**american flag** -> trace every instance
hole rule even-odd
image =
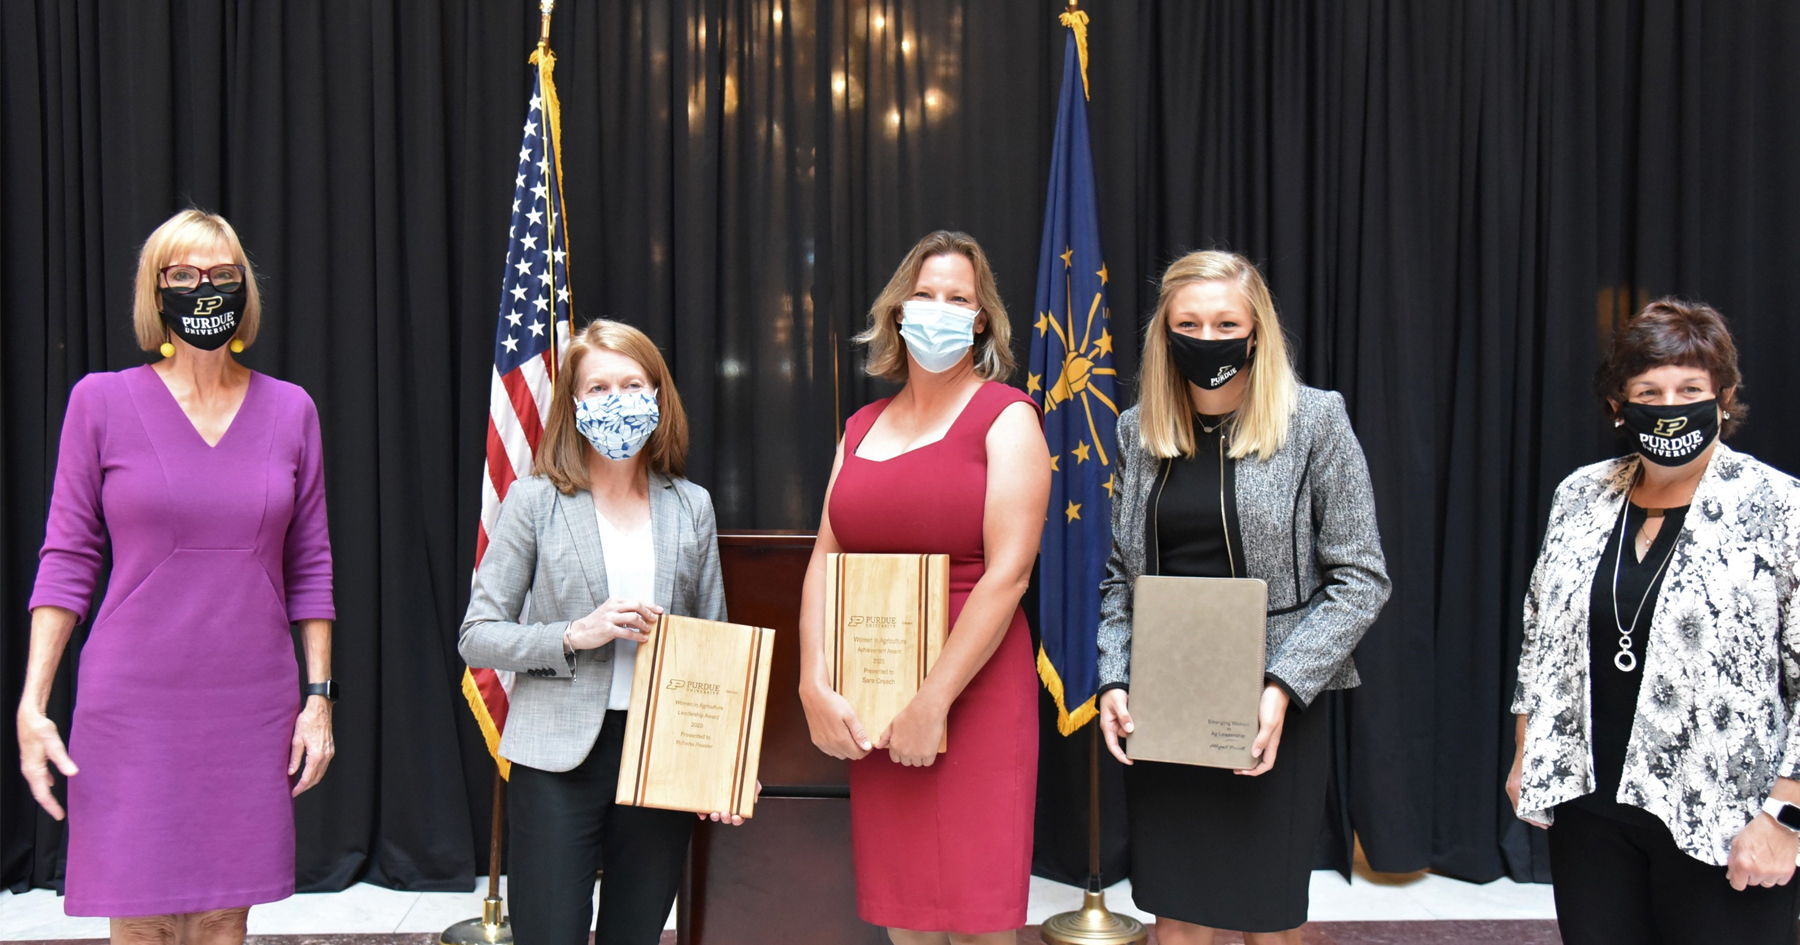
[[[571,294],[568,284],[558,145],[558,111],[547,49],[532,57],[538,67],[520,147],[505,272],[495,342],[480,520],[475,562],[478,569],[505,496],[515,479],[529,475],[550,407],[556,358],[571,334]],[[498,753],[499,738],[505,724],[513,674],[484,668],[466,669],[462,688],[502,774],[510,767]]]

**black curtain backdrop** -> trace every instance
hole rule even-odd
[[[1540,837],[1513,821],[1502,794],[1519,602],[1554,484],[1576,466],[1617,451],[1588,388],[1610,327],[1649,297],[1674,291],[1712,301],[1733,321],[1755,417],[1734,444],[1791,471],[1800,463],[1783,405],[1795,402],[1800,243],[1800,10],[1783,3],[1618,2],[1089,0],[1093,131],[1114,310],[1147,317],[1159,268],[1187,248],[1231,247],[1264,264],[1308,382],[1344,391],[1371,463],[1395,596],[1358,654],[1365,687],[1321,702],[1337,728],[1337,773],[1320,862],[1344,866],[1353,831],[1376,869],[1547,879]],[[466,889],[485,866],[490,765],[460,696],[455,633],[468,592],[504,231],[537,31],[535,3],[0,0],[0,703],[16,705],[29,640],[27,610],[67,390],[84,373],[143,364],[129,325],[136,248],[158,222],[189,203],[227,214],[265,278],[266,327],[245,363],[307,387],[321,410],[337,570],[338,756],[324,784],[298,801],[298,879],[309,890],[365,880],[408,889]],[[967,228],[990,250],[1024,354],[1062,41],[1057,0],[563,0],[554,24],[577,318],[618,317],[646,328],[669,357],[693,419],[692,478],[712,491],[725,527],[813,526],[840,421],[886,390],[862,377],[849,337],[905,248],[932,227]],[[15,888],[59,883],[64,835],[23,789],[12,726],[0,738],[0,881]],[[1045,736],[1037,871],[1066,879],[1085,871],[1085,739]],[[1125,866],[1117,794],[1107,795],[1107,873]],[[63,664],[52,709],[66,727],[82,629]],[[1135,324],[1119,320],[1121,375],[1135,371]]]

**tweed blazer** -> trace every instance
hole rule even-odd
[[[1681,850],[1712,865],[1726,865],[1734,837],[1759,811],[1777,777],[1800,778],[1800,481],[1719,443],[1696,488],[1654,606],[1646,640],[1637,641],[1643,676],[1616,802],[1648,811],[1666,823]],[[1595,780],[1591,735],[1590,603],[1596,572],[1642,460],[1634,454],[1578,469],[1559,485],[1524,604],[1524,638],[1512,711],[1527,718],[1519,811],[1524,817],[1548,824],[1556,804],[1593,792]]]
[[[566,658],[561,639],[570,622],[590,613],[610,597],[594,501],[585,489],[565,497],[543,476],[515,480],[502,505],[477,574],[459,638],[459,652],[469,665],[515,673],[499,753],[510,761],[547,771],[569,771],[586,758],[602,726],[610,693],[614,642]],[[713,507],[706,490],[686,480],[652,473],[648,479],[655,560],[655,603],[674,614],[713,620],[727,619]]]
[[[1339,394],[1302,386],[1286,444],[1267,461],[1247,458],[1236,461],[1236,496],[1248,577],[1260,578],[1268,584],[1270,614],[1267,624],[1267,672],[1306,707],[1322,692],[1361,684],[1350,654],[1388,598],[1391,589],[1377,527],[1372,489],[1364,456]],[[1102,687],[1130,682],[1133,587],[1146,565],[1146,510],[1163,462],[1142,447],[1137,406],[1120,415],[1116,430],[1122,467],[1112,509],[1113,546],[1102,587],[1099,676]]]

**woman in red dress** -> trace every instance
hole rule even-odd
[[[1032,843],[1037,755],[1037,683],[1028,629],[1020,604],[1037,552],[1050,488],[1050,460],[1036,408],[1024,393],[1001,382],[1013,370],[1007,318],[984,253],[967,234],[938,231],[915,245],[871,309],[871,325],[857,340],[869,344],[868,373],[905,384],[896,396],[868,405],[849,419],[840,445],[803,594],[801,695],[815,745],[833,756],[850,760],[852,831],[860,916],[887,928],[895,945],[1010,945],[1025,920]],[[833,691],[826,675],[821,635],[825,554],[838,552],[950,554],[950,630],[943,651],[913,700],[884,732],[865,731],[847,701]],[[948,752],[935,750],[948,731]]]

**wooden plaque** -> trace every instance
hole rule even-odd
[[[940,653],[948,630],[949,555],[911,554],[832,554],[827,557],[824,635],[827,662],[833,688],[850,702],[871,741],[876,740],[913,698]]]
[[[706,813],[723,812],[750,818],[753,813],[775,630],[664,614],[637,651],[616,796],[619,804]]]
[[[1262,580],[1160,576],[1139,576],[1134,584],[1131,671],[1129,705],[1135,728],[1125,747],[1131,759],[1242,769],[1256,766],[1250,750],[1258,731],[1258,710],[1264,686],[1267,588]]]

